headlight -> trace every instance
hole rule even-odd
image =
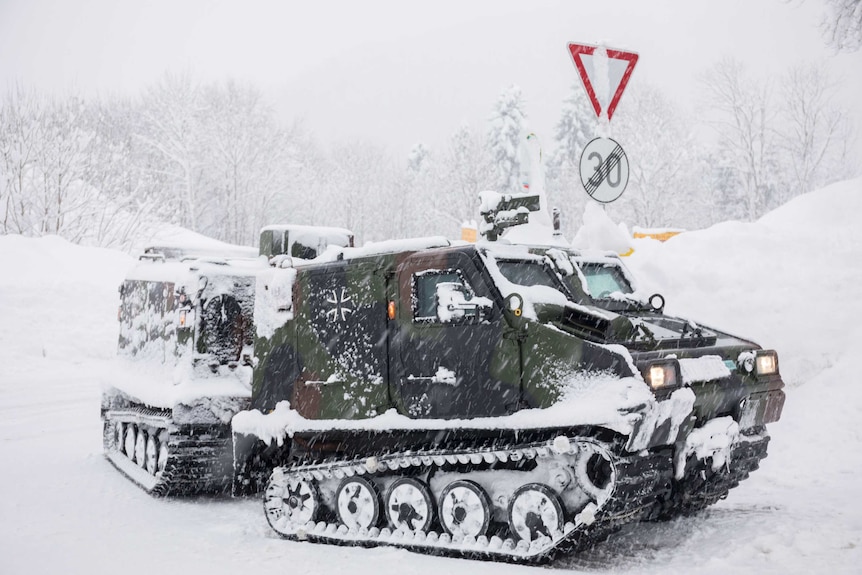
[[[773,350],[761,350],[756,353],[756,371],[758,376],[763,376],[778,374],[778,362],[777,353]]]
[[[655,391],[678,387],[681,382],[681,374],[679,364],[675,359],[667,359],[650,363],[643,374],[647,384]]]

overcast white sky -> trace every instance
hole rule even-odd
[[[570,40],[638,51],[641,57],[631,82],[648,82],[661,86],[683,106],[692,106],[698,92],[697,75],[726,54],[745,60],[755,75],[774,75],[801,61],[827,64],[841,85],[840,101],[852,109],[854,121],[862,128],[862,52],[836,56],[825,46],[817,27],[824,12],[822,0],[786,1],[782,0],[701,2],[681,0],[620,1],[436,0],[432,2],[348,0],[310,2],[259,0],[236,2],[205,0],[0,0],[0,85],[5,89],[11,82],[63,92],[73,87],[84,93],[134,93],[169,70],[189,69],[205,80],[233,77],[250,81],[265,90],[285,119],[300,118],[324,141],[354,139],[373,141],[405,154],[416,141],[437,147],[465,120],[480,129],[502,87],[515,83],[523,88],[532,128],[548,143],[563,100],[577,75],[565,47]]]

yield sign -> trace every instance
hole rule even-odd
[[[577,69],[597,116],[601,117],[605,110],[609,121],[611,119],[636,64],[638,60],[638,53],[581,44],[569,43],[568,47],[574,64]]]

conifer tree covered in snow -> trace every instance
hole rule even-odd
[[[555,127],[554,144],[547,163],[547,177],[546,184],[549,202],[552,206],[561,209],[563,219],[562,223],[564,232],[573,238],[577,223],[586,203],[589,199],[583,188],[579,171],[580,158],[584,148],[596,135],[597,124],[595,114],[580,83],[573,83],[569,95],[563,103],[560,118]]]
[[[418,143],[410,150],[406,161],[407,165],[401,182],[395,182],[392,191],[393,197],[388,203],[391,208],[386,211],[394,231],[390,236],[400,238],[412,235],[430,235],[434,233],[432,221],[435,223],[435,206],[441,192],[437,185],[437,176],[430,150],[423,143]]]
[[[573,166],[577,167],[583,149],[596,135],[597,126],[594,112],[580,83],[574,83],[571,88],[570,94],[563,103],[560,118],[555,127],[554,139],[556,147],[549,163],[549,173],[554,174],[556,170],[562,170]]]
[[[487,144],[498,173],[498,184],[497,189],[502,192],[518,192],[521,188],[520,176],[521,170],[518,148],[522,139],[526,134],[525,125],[526,115],[524,111],[525,105],[521,90],[518,86],[512,85],[502,91],[498,98],[490,119],[490,125]]]

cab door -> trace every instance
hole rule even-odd
[[[397,267],[398,305],[398,322],[392,322],[390,375],[399,409],[408,416],[416,418],[471,418],[503,415],[516,409],[519,395],[517,343],[503,338],[505,326],[499,304],[475,252],[448,252],[435,255],[414,254]]]

